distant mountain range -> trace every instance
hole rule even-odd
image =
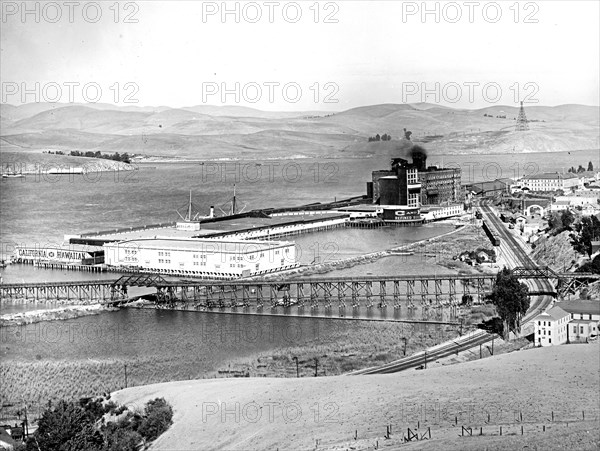
[[[600,148],[600,111],[598,106],[570,105],[525,107],[531,130],[524,132],[514,132],[518,106],[494,106],[476,110],[456,109],[426,103],[412,104],[384,104],[360,107],[334,113],[314,112],[268,112],[240,106],[194,106],[186,108],[119,106],[104,104],[56,104],[39,103],[16,106],[6,104],[0,105],[0,152],[60,150],[68,154],[71,150],[113,152],[188,159],[243,158],[361,157],[396,153],[407,144],[401,141],[405,128],[413,132],[411,141],[423,144],[432,154],[499,153],[579,150]],[[368,142],[368,137],[390,133],[394,140],[383,142]]]

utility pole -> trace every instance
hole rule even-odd
[[[318,359],[316,358],[314,359],[315,363],[315,377],[317,377],[318,373]]]
[[[24,409],[24,430],[25,438],[28,438],[29,434],[28,429],[28,422],[27,409],[27,405],[25,402]]]
[[[295,355],[293,358],[294,361],[295,359],[296,366],[296,370],[297,378],[299,378],[299,374],[298,359]]]
[[[126,389],[128,385],[127,372],[127,365],[128,364],[124,363],[124,373],[125,383],[125,387]]]

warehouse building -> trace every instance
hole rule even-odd
[[[564,191],[583,187],[583,182],[576,174],[570,173],[563,174],[557,172],[553,173],[543,173],[525,177],[521,180],[523,188],[527,188],[531,191],[540,192],[551,192],[560,190]]]
[[[270,273],[297,267],[295,244],[291,242],[279,241],[192,239],[138,239],[104,244],[106,265],[115,268],[173,275],[183,275],[213,279],[230,279]]]

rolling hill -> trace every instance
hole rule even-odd
[[[267,112],[240,106],[216,106],[202,105],[182,108],[97,105],[31,104],[16,106],[4,104],[0,107],[1,129],[0,150],[39,152],[43,150],[91,150],[105,153],[124,152],[154,156],[189,159],[274,157],[368,157],[373,155],[393,153],[404,135],[404,128],[413,131],[412,141],[422,144],[433,154],[515,153],[595,149],[600,148],[599,129],[600,118],[598,107],[581,105],[537,106],[526,107],[530,130],[526,132],[514,132],[518,107],[497,105],[475,110],[457,109],[425,103],[413,104],[384,104],[359,107],[336,113],[312,112]],[[385,133],[393,135],[394,141],[369,143],[367,137]]]

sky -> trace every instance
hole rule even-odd
[[[338,111],[365,105],[426,102],[461,108],[481,108],[493,105],[517,105],[521,99],[528,105],[599,104],[600,52],[600,1],[485,2],[317,1],[212,2],[192,1],[84,2],[15,2],[1,0],[0,71],[3,103],[15,104],[47,101],[112,103],[123,106],[150,106],[235,105],[275,111]]]

